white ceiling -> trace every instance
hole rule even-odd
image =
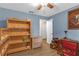
[[[44,16],[48,16],[46,17],[51,16],[58,13],[71,8],[76,6],[79,5],[78,3],[55,3],[55,5],[53,9],[49,9],[48,7],[45,7],[44,10],[38,11],[37,9],[36,11],[35,5],[34,7],[32,3],[0,3],[0,7],[13,10],[19,11],[27,13],[39,15]]]

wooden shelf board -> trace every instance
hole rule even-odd
[[[8,25],[8,29],[29,29],[29,27],[9,27]]]
[[[30,22],[30,20],[22,20],[12,19],[8,19],[8,21],[19,22]]]
[[[11,40],[10,39],[9,44],[13,44],[22,43],[24,42],[21,40]],[[26,41],[29,42],[31,41]]]
[[[22,32],[15,32],[13,33],[9,33],[9,36],[19,36],[28,35],[32,35],[28,33],[29,34]]]
[[[8,49],[7,54],[18,52],[24,50],[30,49],[32,48],[21,47],[19,48],[9,50],[11,49]]]
[[[10,30],[15,30],[13,29],[17,30],[19,29],[22,30],[29,30],[29,28],[23,28],[17,27],[13,28],[11,27],[7,29]]]
[[[21,34],[17,34],[15,35],[8,35],[11,36],[20,36],[31,35],[29,34],[24,34],[26,35]]]

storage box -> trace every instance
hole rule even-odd
[[[42,46],[42,39],[38,37],[33,37],[32,40],[32,48],[38,48]]]

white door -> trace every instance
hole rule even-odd
[[[46,27],[46,20],[42,19],[40,19],[40,37],[43,39],[47,38]]]
[[[47,20],[47,43],[50,44],[52,39],[53,39],[53,19],[49,19],[51,20]]]

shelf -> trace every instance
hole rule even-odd
[[[8,31],[15,30],[29,30],[29,28],[21,28],[17,27],[19,28],[8,28]]]
[[[19,47],[21,48],[9,49],[7,52],[7,54],[18,52],[23,50],[32,49],[29,47],[25,48],[27,47]]]
[[[16,29],[16,28],[20,29],[24,28],[22,29],[28,29],[29,27],[28,25],[28,28],[26,24],[25,26],[23,25],[16,25],[18,26],[14,25],[10,25],[10,26],[7,27],[10,28],[15,28]],[[16,26],[17,27],[15,27],[15,26]]]
[[[27,23],[23,22],[21,22],[19,23],[14,21],[12,22],[8,22],[8,26],[6,27],[11,28],[30,28],[30,21],[29,23],[25,22]]]
[[[8,36],[27,36],[25,35],[29,36],[31,34],[14,34],[16,35],[12,34]]]
[[[7,27],[5,28],[1,28],[0,31],[0,39],[1,37],[0,42],[0,55],[5,55],[5,53],[10,54],[11,53],[18,52],[24,50],[31,49],[32,48],[31,43],[32,43],[31,36],[31,21],[27,20],[20,20],[15,18],[11,18],[7,20]],[[22,41],[23,37],[28,37],[29,39],[27,42],[26,39],[23,43],[23,39]],[[7,35],[6,36],[6,34],[7,34]]]
[[[9,44],[14,44],[23,43],[23,41],[21,40],[11,40],[10,39]],[[25,43],[30,42],[30,40],[29,40]]]
[[[10,34],[9,32],[9,36],[20,36],[31,35],[25,32],[11,32]]]
[[[26,23],[31,21],[29,20],[21,20],[14,18],[9,18],[8,21],[11,22],[20,22],[23,23],[21,22]]]

